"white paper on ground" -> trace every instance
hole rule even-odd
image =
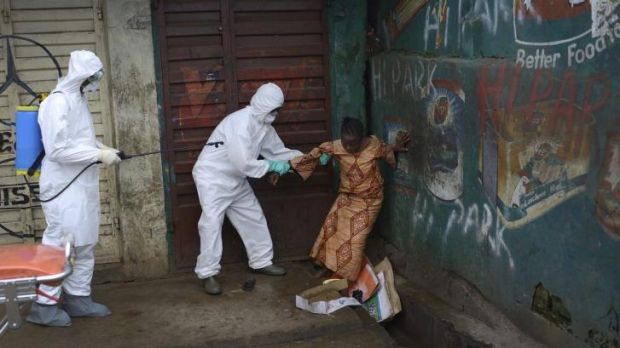
[[[359,306],[360,304],[357,300],[351,297],[342,297],[337,299],[326,301],[320,301],[309,303],[308,300],[296,294],[296,307],[316,314],[329,314],[347,306]]]

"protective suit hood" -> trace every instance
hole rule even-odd
[[[273,110],[282,106],[284,101],[284,96],[282,90],[275,83],[266,83],[261,86],[253,96],[250,101],[250,105],[252,116],[256,118],[261,123],[272,123],[267,121],[269,113],[273,111]]]
[[[71,53],[68,66],[68,71],[67,75],[61,78],[54,91],[61,91],[67,93],[80,93],[80,86],[85,80],[103,68],[103,64],[97,56],[93,52],[84,50],[78,50]]]

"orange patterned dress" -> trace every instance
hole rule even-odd
[[[384,181],[378,165],[378,159],[384,158],[393,168],[396,164],[393,147],[384,143],[374,136],[365,139],[364,148],[358,154],[351,154],[346,151],[339,140],[324,143],[307,154],[291,160],[292,167],[305,180],[309,177],[318,165],[319,157],[324,153],[328,154],[339,163],[341,169],[339,195],[330,210],[310,253],[310,257],[318,263],[351,281],[355,281],[358,276],[364,255],[365,244],[367,236],[370,232],[379,213],[383,199],[383,187]]]

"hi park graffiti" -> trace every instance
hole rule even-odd
[[[433,79],[437,66],[436,62],[419,60],[414,61],[405,59],[386,57],[372,59],[371,74],[371,79],[373,94],[373,98],[375,101],[388,98],[408,97],[414,99],[419,100],[425,97],[435,88],[433,84]]]
[[[508,0],[460,0],[448,3],[446,0],[440,0],[428,5],[425,12],[424,40],[426,49],[446,47],[454,41],[459,49],[463,44],[471,38],[474,33],[475,27],[480,23],[486,32],[495,35],[498,31],[501,23],[507,23],[509,18],[512,7]],[[449,39],[451,28],[456,28],[456,38]]]
[[[447,204],[434,197],[416,193],[412,214],[412,227],[414,231],[420,231],[423,235],[424,241],[428,241],[431,233],[441,233],[442,249],[447,249],[448,244],[452,238],[459,238],[456,236],[473,236],[480,247],[484,249],[490,254],[497,258],[506,257],[510,270],[514,270],[516,265],[511,252],[504,238],[506,227],[494,212],[491,206],[485,203],[466,206],[460,198],[448,204],[451,208],[448,219],[435,218],[434,212],[437,206]]]

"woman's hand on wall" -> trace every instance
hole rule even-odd
[[[410,136],[409,132],[401,131],[399,131],[396,136],[394,147],[394,151],[400,152],[404,152],[408,151],[408,144],[411,140],[411,136]]]

